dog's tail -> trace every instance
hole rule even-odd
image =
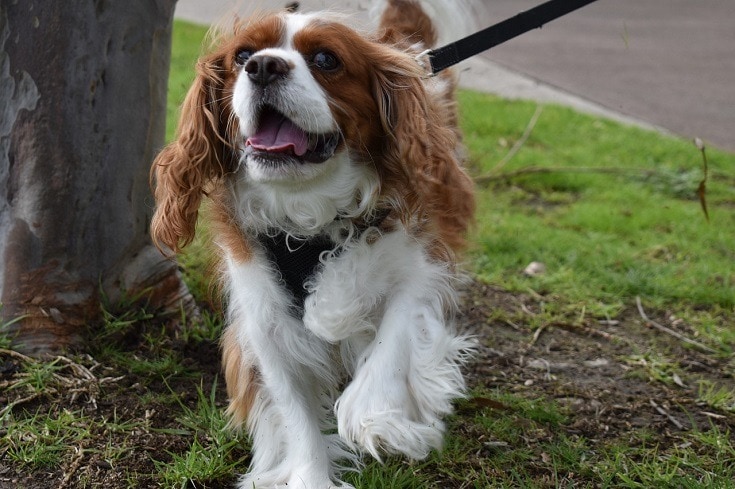
[[[481,0],[378,0],[373,3],[371,11],[371,17],[378,21],[379,28],[385,33],[384,37],[398,42],[407,42],[411,44],[420,44],[427,48],[435,47],[458,39],[468,35],[477,30],[476,20],[482,5]]]

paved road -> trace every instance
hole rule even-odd
[[[600,0],[595,3],[489,51],[474,61],[463,75],[467,85],[499,93],[568,103],[588,111],[631,121],[642,121],[686,137],[698,136],[715,146],[735,151],[735,0]],[[253,5],[270,5],[270,1],[216,0],[178,0],[177,16],[204,23],[216,21],[232,9],[254,9]],[[489,25],[539,4],[542,0],[480,0],[484,7],[480,19],[480,25]],[[342,8],[364,10],[368,0],[302,0],[302,7],[336,5]]]
[[[735,151],[735,0],[600,0],[536,31],[528,33],[485,54],[488,59],[584,98],[592,100],[612,109],[666,128],[685,137],[699,136],[717,146]],[[488,15],[495,22],[538,4],[539,0],[486,0]]]

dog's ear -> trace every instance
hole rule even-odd
[[[473,184],[461,165],[462,150],[453,97],[453,85],[451,80],[428,80],[437,83],[435,93],[428,94],[423,79],[426,75],[413,58],[401,53],[392,55],[395,59],[383,63],[376,71],[375,90],[383,128],[386,135],[382,168],[389,183],[391,198],[403,204],[404,220],[426,216],[435,227],[433,231],[449,249],[456,251],[464,247],[466,231],[471,222],[474,209]]]
[[[228,141],[232,140],[228,134],[235,130],[229,111],[229,104],[224,104],[225,92],[223,60],[221,56],[211,55],[200,60],[197,65],[197,75],[183,103],[175,141],[163,149],[154,162],[150,175],[155,189],[156,210],[151,223],[151,234],[156,246],[165,251],[165,247],[176,253],[194,238],[196,222],[201,201],[210,183],[233,169],[236,163],[236,156]]]

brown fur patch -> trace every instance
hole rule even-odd
[[[224,331],[221,341],[223,371],[225,378],[229,403],[226,411],[230,418],[230,426],[237,429],[241,427],[247,420],[248,415],[253,405],[260,387],[256,368],[254,364],[254,355],[244,349],[238,340],[235,329],[231,326]]]
[[[231,204],[226,196],[226,192],[221,188],[217,188],[210,195],[212,202],[211,210],[208,214],[211,219],[210,224],[215,242],[231,259],[238,263],[244,263],[250,261],[253,256],[253,252],[250,242],[243,231],[238,224],[234,216],[234,211]]]
[[[411,0],[389,0],[381,17],[380,25],[385,30],[381,41],[389,43],[412,44],[421,43],[428,48],[436,43],[437,36],[432,21],[425,13],[418,2]]]

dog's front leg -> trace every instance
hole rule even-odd
[[[354,365],[353,379],[335,405],[340,435],[351,444],[359,446],[378,458],[381,452],[401,453],[415,459],[424,458],[432,448],[440,448],[444,427],[442,417],[452,411],[451,400],[463,394],[464,385],[460,368],[472,346],[470,340],[455,333],[452,321],[456,300],[452,287],[452,275],[445,265],[431,261],[417,241],[398,231],[382,238],[370,246],[373,256],[364,269],[365,274],[357,278],[366,290],[361,291],[363,312],[362,321],[374,321],[374,337],[361,351],[352,351],[359,356],[347,364]],[[344,293],[335,303],[344,307]],[[319,316],[329,319],[334,312]]]
[[[393,291],[396,283],[402,280],[406,268],[404,260],[411,260],[416,253],[420,254],[403,229],[382,235],[376,230],[368,231],[356,241],[347,245],[339,257],[328,260],[312,281],[311,293],[306,299],[303,321],[306,327],[315,334],[327,341],[334,343],[366,335],[374,336],[377,324],[375,315],[385,301],[387,295]]]
[[[325,403],[336,389],[338,377],[333,364],[329,345],[306,330],[300,320],[292,316],[290,298],[279,284],[267,260],[256,255],[252,260],[243,262],[227,259],[227,274],[229,290],[229,318],[228,333],[234,327],[234,336],[241,344],[243,354],[254,354],[259,380],[258,391],[246,421],[253,440],[254,453],[250,471],[240,482],[240,488],[253,488],[292,487],[314,489],[334,488],[337,471],[335,460],[346,452],[334,443],[334,437],[321,434],[326,414]]]

